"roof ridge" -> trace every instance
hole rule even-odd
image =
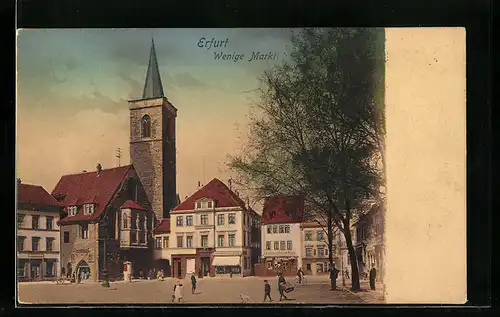
[[[88,171],[88,172],[70,173],[62,175],[61,178],[67,176],[73,176],[86,174],[97,173],[97,171]],[[133,166],[132,164],[127,164],[129,165],[126,165],[115,167],[104,169],[100,172],[107,171],[124,168],[129,168]]]

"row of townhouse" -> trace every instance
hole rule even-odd
[[[305,274],[316,275],[324,275],[328,274],[330,267],[329,257],[331,253],[335,267],[343,272],[351,270],[351,263],[344,235],[337,228],[333,228],[333,238],[332,245],[328,246],[326,229],[324,225],[320,225],[321,221],[303,221],[303,212],[304,203],[302,198],[298,197],[282,196],[265,199],[262,217],[262,254],[259,262],[256,267],[256,275],[271,276],[275,275],[278,269],[286,275],[295,275],[299,267]],[[367,272],[373,264],[379,273],[379,278],[383,276],[384,264],[384,242],[383,238],[384,214],[384,207],[380,204],[374,204],[368,212],[362,214],[353,221],[351,228],[351,235],[360,272]]]
[[[174,277],[183,278],[187,275],[194,274],[200,277],[233,274],[244,276],[252,275],[254,266],[260,254],[260,215],[246,205],[240,197],[221,181],[216,178],[208,183],[172,210],[169,219],[163,219],[154,232],[155,242],[155,249],[154,258],[165,271]]]

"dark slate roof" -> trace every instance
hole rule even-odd
[[[152,38],[151,46],[149,62],[147,72],[146,79],[143,91],[142,99],[148,99],[155,98],[164,97],[164,94],[156,55],[154,42]]]

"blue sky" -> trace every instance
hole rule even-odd
[[[129,162],[129,117],[127,100],[141,97],[148,62],[151,38],[154,38],[165,94],[178,109],[177,126],[177,178],[178,190],[182,198],[194,192],[198,181],[207,182],[215,176],[226,182],[230,176],[224,164],[228,155],[236,153],[245,137],[247,118],[252,101],[259,97],[253,92],[258,86],[257,77],[266,70],[289,57],[291,29],[83,29],[62,30],[23,30],[18,33],[17,174],[24,182],[38,184],[51,191],[62,174],[93,170],[99,161],[104,168],[116,166],[115,150],[119,146],[123,151],[122,165]],[[227,40],[226,48],[199,48],[198,43],[201,38]],[[214,52],[245,54],[244,59],[237,62],[214,60]],[[254,51],[264,53],[277,52],[277,60],[248,60]]]

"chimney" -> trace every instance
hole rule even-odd
[[[230,191],[232,188],[232,181],[231,177],[228,181]]]
[[[199,180],[198,183],[198,188],[201,187],[201,184]]]
[[[97,171],[97,176],[98,176],[100,175],[102,171],[102,167],[100,163],[97,163],[96,169]]]
[[[22,182],[20,178],[17,178],[17,185],[20,185]]]
[[[81,172],[85,173],[88,171],[84,170]]]

